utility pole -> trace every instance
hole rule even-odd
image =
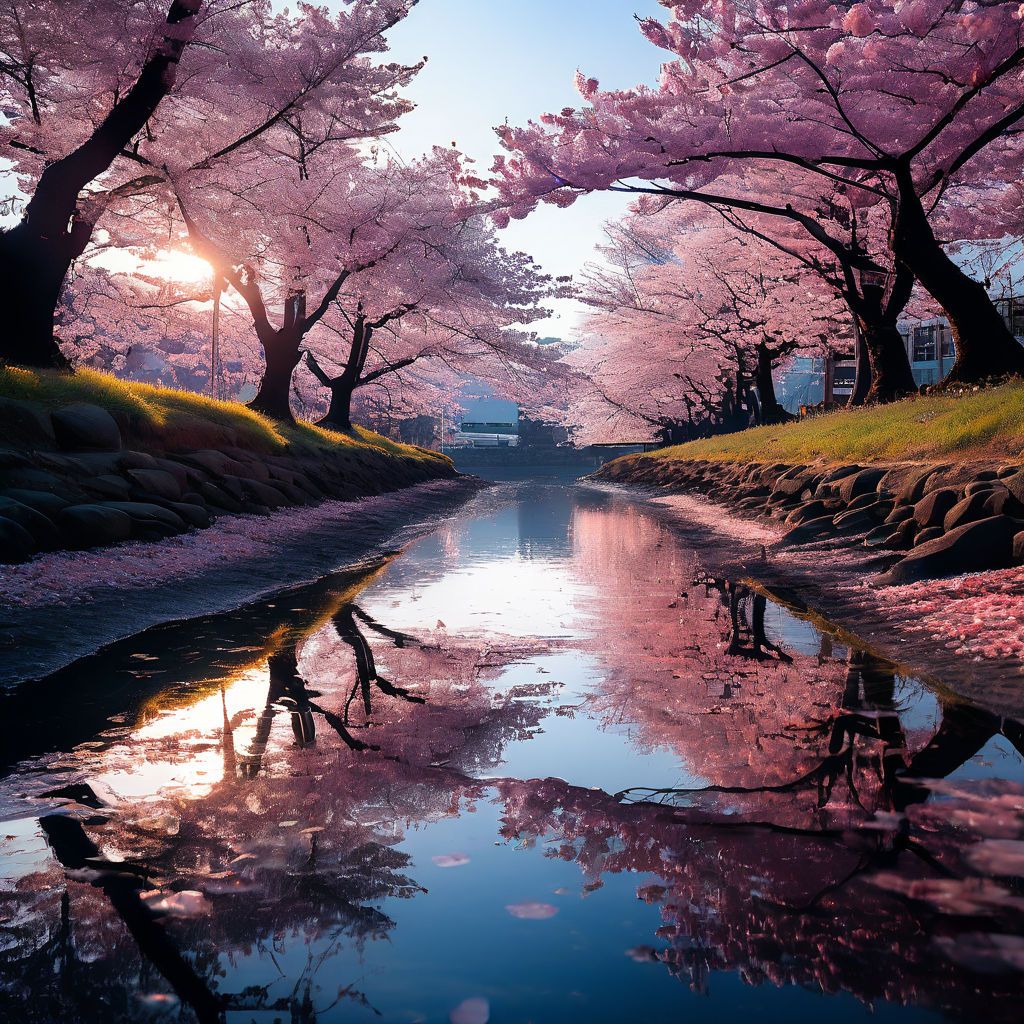
[[[219,349],[219,330],[221,297],[222,291],[220,277],[215,272],[214,279],[214,287],[212,321],[211,381],[211,393],[213,398],[218,400],[221,396],[220,392],[219,367],[220,358]]]

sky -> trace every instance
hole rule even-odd
[[[656,0],[421,0],[409,18],[391,33],[392,59],[411,63],[427,55],[429,62],[406,93],[418,106],[389,141],[405,159],[420,154],[434,145],[456,145],[486,170],[499,147],[492,128],[506,120],[517,125],[543,113],[582,103],[573,83],[577,68],[610,89],[657,81],[662,53],[643,38],[633,16],[666,15]],[[504,233],[505,247],[529,252],[549,274],[578,274],[602,238],[601,224],[625,212],[629,201],[621,195],[602,194],[585,197],[568,209],[543,206],[524,221],[516,222]],[[583,312],[578,303],[559,303],[556,318],[535,326],[541,335],[567,336]]]

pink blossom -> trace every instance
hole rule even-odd
[[[875,29],[875,21],[873,13],[867,3],[857,3],[850,8],[843,22],[843,27],[854,35],[859,36],[869,35]]]

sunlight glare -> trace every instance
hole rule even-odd
[[[140,270],[147,275],[164,278],[186,284],[197,284],[209,281],[213,269],[207,261],[191,253],[176,249],[160,250],[153,258],[143,261],[140,266]]]

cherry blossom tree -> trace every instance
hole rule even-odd
[[[108,372],[127,379],[203,392],[218,398],[235,398],[254,389],[262,374],[263,360],[247,309],[229,296],[214,291],[212,271],[205,281],[183,282],[160,272],[159,253],[142,251],[143,258],[135,265],[113,271],[94,263],[79,263],[72,269],[55,319],[55,333],[63,353],[73,367],[83,366]]]
[[[600,438],[609,428],[634,431],[646,425],[671,442],[757,423],[780,423],[789,417],[775,396],[773,372],[799,352],[818,355],[844,343],[845,306],[820,277],[751,236],[737,230],[717,214],[673,204],[657,212],[639,213],[607,228],[610,244],[602,248],[606,261],[590,270],[582,295],[595,310],[584,327],[584,343],[567,357],[572,366],[593,382],[573,403],[575,416]]]
[[[76,0],[72,3],[7,4],[0,25],[0,63],[5,99],[15,113],[3,134],[26,199],[20,223],[0,237],[0,262],[12,327],[0,356],[31,365],[67,365],[53,339],[53,314],[70,264],[84,255],[100,216],[112,231],[144,231],[153,195],[166,196],[166,179],[202,171],[225,174],[251,158],[258,145],[279,145],[287,135],[304,135],[303,123],[315,124],[321,139],[364,137],[392,130],[395,117],[410,107],[395,92],[417,69],[373,63],[371,55],[385,51],[384,33],[408,14],[416,0],[359,0],[333,16],[327,9],[302,5],[297,15],[275,12],[269,4],[213,0],[141,0],[128,6],[108,0]]]
[[[6,100],[16,103],[16,112],[6,143],[15,153],[29,155],[39,170],[33,183],[24,182],[30,192],[20,223],[0,237],[0,285],[9,327],[0,355],[7,360],[35,365],[63,365],[63,359],[53,339],[52,319],[64,278],[72,261],[81,255],[105,206],[153,180],[148,173],[105,191],[102,198],[82,195],[91,183],[106,172],[141,131],[176,81],[179,63],[196,33],[202,0],[129,5],[83,0],[69,4],[6,3],[0,21],[0,63]],[[89,35],[85,41],[75,36],[83,28]]]
[[[252,408],[280,419],[291,417],[292,374],[307,350],[310,371],[332,394],[325,424],[350,429],[352,394],[429,357],[462,367],[490,362],[513,370],[534,360],[528,337],[517,330],[546,313],[541,301],[556,287],[524,254],[503,251],[468,181],[461,154],[436,148],[429,156],[407,163],[384,159],[337,140],[310,151],[306,134],[282,153],[266,150],[247,164],[241,180],[233,168],[230,180],[204,171],[174,182],[177,204],[193,250],[206,258],[246,305],[267,364]],[[268,313],[275,304],[284,308],[278,323]]]
[[[484,215],[451,216],[458,207],[458,196],[442,190],[420,192],[441,205],[432,219],[420,210],[415,215],[416,229],[378,265],[348,281],[335,302],[335,316],[324,325],[339,341],[318,359],[311,350],[306,357],[311,372],[330,393],[330,406],[321,424],[350,431],[352,399],[358,389],[377,383],[424,360],[438,360],[451,369],[505,379],[515,390],[524,390],[527,379],[551,364],[521,329],[548,313],[542,302],[554,292],[555,284],[525,254],[505,252]],[[327,373],[321,363],[321,358],[338,367]]]
[[[540,200],[565,205],[591,190],[650,193],[785,222],[831,252],[849,280],[866,273],[865,300],[874,308],[910,292],[901,274],[917,278],[950,319],[959,355],[950,379],[968,383],[993,375],[1024,372],[1024,355],[980,283],[970,278],[948,255],[933,225],[963,225],[971,211],[957,204],[960,185],[982,180],[995,190],[1018,175],[1018,123],[1024,115],[1024,39],[1017,2],[922,0],[897,5],[877,0],[848,5],[821,0],[783,6],[758,0],[727,0],[712,9],[690,0],[664,0],[672,15],[666,24],[647,19],[641,26],[649,39],[675,56],[663,67],[659,87],[603,92],[593,79],[578,78],[587,108],[548,115],[524,128],[498,129],[510,157],[499,157],[494,171],[511,216],[523,216]],[[739,175],[750,182],[771,169],[800,182],[812,179],[843,202],[845,219],[874,216],[885,223],[891,266],[874,259],[849,226],[838,232],[826,202],[807,203],[801,190],[771,188],[769,195],[738,194],[722,186]]]

